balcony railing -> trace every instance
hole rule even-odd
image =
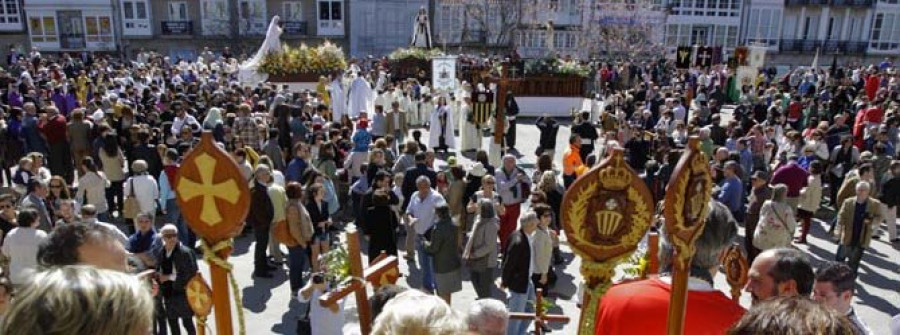
[[[872,6],[875,1],[873,0],[829,0],[829,4],[833,6],[846,6],[865,7]]]
[[[192,21],[188,20],[182,21],[161,21],[161,29],[162,35],[174,36],[178,36],[193,35],[193,28]]]
[[[866,7],[873,5],[875,0],[785,0],[785,5],[788,6],[822,5],[843,6]]]
[[[780,51],[787,52],[814,53],[818,49],[821,54],[833,54],[837,53],[844,54],[860,54],[865,53],[868,46],[868,42],[852,41],[823,40],[795,39],[783,39],[780,43]]]

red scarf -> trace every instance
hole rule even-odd
[[[179,167],[178,165],[168,165],[164,166],[164,171],[168,179],[169,184],[171,188],[175,189],[175,183],[177,171]]]

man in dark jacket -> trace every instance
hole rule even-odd
[[[536,121],[536,125],[540,132],[539,146],[538,151],[538,156],[547,153],[551,158],[554,157],[557,137],[559,126],[558,122],[552,117],[545,114]]]
[[[889,239],[892,243],[900,241],[897,234],[896,215],[897,204],[900,204],[900,161],[893,161],[890,165],[890,173],[884,177],[886,180],[882,186],[882,191],[880,197],[882,204],[882,214],[885,219],[885,222],[889,236]]]
[[[412,194],[416,191],[416,181],[418,177],[423,175],[428,177],[432,185],[436,185],[436,172],[428,168],[426,161],[426,152],[417,152],[414,157],[415,162],[415,166],[410,168],[405,171],[403,184],[402,187],[402,191],[404,198],[403,208],[405,209],[408,205],[411,199]]]
[[[161,228],[160,232],[163,242],[163,247],[157,251],[156,257],[159,261],[156,269],[159,283],[159,291],[165,307],[165,315],[173,334],[181,334],[178,320],[181,319],[181,324],[189,335],[196,334],[192,318],[194,314],[188,303],[186,290],[188,283],[198,271],[197,263],[193,251],[179,242],[177,227],[169,223]],[[164,329],[164,325],[159,326]]]
[[[148,171],[151,176],[159,176],[163,167],[160,156],[155,146],[149,143],[151,136],[149,131],[145,129],[140,129],[137,134],[137,138],[139,142],[131,151],[131,157],[129,157],[129,161],[144,160],[148,165]]]
[[[253,227],[255,239],[254,260],[254,270],[253,277],[272,278],[271,271],[275,269],[268,264],[266,252],[268,247],[269,239],[269,228],[274,216],[274,209],[271,199],[268,194],[268,185],[272,179],[270,169],[265,165],[258,165],[255,172],[255,176],[251,190],[251,210],[247,218],[247,223]]]
[[[748,256],[748,262],[752,263],[753,261],[760,252],[760,250],[753,246],[753,233],[757,226],[760,216],[761,207],[765,201],[771,199],[772,190],[769,185],[767,172],[757,170],[751,177],[751,187],[752,187],[744,223],[745,223],[745,241],[744,245]]]
[[[505,109],[505,113],[507,117],[508,123],[508,127],[504,130],[506,130],[505,138],[507,150],[514,150],[516,142],[516,119],[519,112],[519,108],[516,101],[512,91],[508,91],[506,96]]]
[[[597,130],[590,121],[590,112],[584,110],[574,123],[576,124],[572,126],[571,131],[574,134],[578,134],[582,140],[580,153],[582,161],[586,161],[588,156],[594,152],[594,143],[599,137]]]
[[[531,251],[532,235],[537,228],[539,218],[535,212],[529,211],[520,218],[520,229],[510,235],[507,247],[503,256],[501,288],[509,288],[508,311],[513,312],[527,312],[527,302],[535,299],[535,292],[533,284],[530,279],[532,272],[533,256]],[[520,321],[509,321],[509,334],[525,334],[530,322]]]

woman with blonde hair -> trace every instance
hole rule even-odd
[[[411,335],[450,335],[465,334],[467,325],[461,316],[439,297],[432,295],[427,295],[417,290],[408,290],[401,293],[386,303],[382,311],[374,321],[372,335],[392,335],[396,334]]]
[[[0,327],[0,334],[63,334],[82,335],[105,334],[141,335],[150,333],[152,325],[154,306],[150,291],[137,277],[115,271],[98,269],[90,266],[64,266],[50,269],[35,275],[32,281],[17,291],[15,299]]]

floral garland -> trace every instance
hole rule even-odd
[[[444,55],[443,51],[439,49],[435,48],[431,49],[417,48],[398,48],[389,54],[388,58],[392,60],[398,60],[412,58],[424,60],[428,60],[438,56]]]
[[[350,264],[348,251],[344,246],[340,246],[329,251],[321,256],[322,260],[322,270],[328,279],[336,283],[340,283],[350,277]]]
[[[304,73],[318,73],[322,74],[346,68],[347,64],[342,49],[331,42],[327,41],[321,45],[316,47],[310,47],[303,43],[298,47],[292,47],[285,45],[281,52],[267,54],[263,60],[259,67],[261,71],[270,75],[282,75]]]

